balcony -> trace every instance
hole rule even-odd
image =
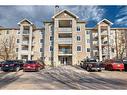
[[[72,44],[72,38],[59,38],[58,41],[59,44]]]
[[[23,30],[23,35],[29,35],[30,34],[29,30]]]
[[[97,33],[93,35],[94,40],[95,39],[98,39],[98,34]]]
[[[59,55],[72,55],[72,49],[71,49],[61,48],[63,49],[59,49]]]
[[[101,46],[104,47],[104,46],[108,46],[108,43],[106,42],[101,42]],[[99,47],[99,42],[94,42],[93,45],[97,47]]]
[[[23,54],[27,54],[28,56],[29,52],[29,50],[21,50],[22,55]],[[32,51],[30,52],[33,56],[34,55],[34,51]]]
[[[58,29],[59,33],[72,33],[72,28],[60,28]]]
[[[22,45],[29,45],[29,41],[22,41]]]
[[[102,52],[102,56],[107,56],[108,54],[104,52]],[[99,56],[99,52],[95,52],[94,54],[95,56]]]
[[[21,53],[24,54],[28,54],[29,53],[28,50],[21,50]]]
[[[23,40],[22,45],[29,45],[29,41],[24,41]],[[32,44],[32,46],[35,45],[35,42],[32,42],[31,46]]]

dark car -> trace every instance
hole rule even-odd
[[[116,59],[112,59],[105,61],[105,69],[108,70],[113,71],[114,70],[118,70],[123,71],[124,69],[124,65],[122,60]]]
[[[0,69],[2,65],[2,62],[0,62]]]
[[[18,70],[23,69],[23,61],[19,60],[7,60],[3,62],[2,65],[1,70],[4,71],[20,71]]]
[[[26,61],[26,62],[23,67],[23,71],[39,71],[39,70],[44,68],[45,64],[44,66],[44,63],[41,63],[37,61]]]
[[[126,72],[127,70],[127,59],[123,59],[124,69]]]
[[[81,61],[80,66],[88,71],[101,71],[103,69],[102,64],[101,62],[97,62],[97,60],[92,58],[90,58],[83,61]]]

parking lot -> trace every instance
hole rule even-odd
[[[62,66],[58,67],[51,68],[51,67],[44,69],[39,72],[24,72],[21,70],[18,72],[4,72],[0,71],[0,89],[10,90],[10,89],[14,90],[18,89],[33,90],[41,90],[45,89],[49,90],[51,89],[56,90],[62,90],[67,89],[65,90],[75,89],[80,90],[78,89],[85,90],[106,89],[112,90],[112,89],[116,90],[117,89],[127,89],[127,72],[115,71],[111,71],[93,72],[88,72],[81,68],[77,66]]]

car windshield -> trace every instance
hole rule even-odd
[[[33,61],[26,61],[26,64],[35,64],[37,62]]]
[[[127,60],[123,60],[123,63],[126,64],[127,64]]]
[[[113,62],[120,64],[118,63],[122,63],[122,61],[121,60],[117,60]]]
[[[14,61],[5,61],[4,64],[10,64],[14,63]]]
[[[88,62],[98,62],[95,60],[88,60]]]

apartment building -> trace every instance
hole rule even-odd
[[[56,65],[65,64],[72,65],[79,64],[79,62],[85,58],[89,58],[92,57],[96,58],[100,61],[102,61],[106,59],[114,58],[118,58],[120,54],[120,52],[123,52],[123,57],[126,56],[126,49],[124,51],[123,50],[123,48],[126,48],[126,42],[122,40],[126,38],[125,34],[127,33],[127,28],[112,28],[113,23],[106,19],[104,19],[97,23],[97,25],[93,28],[89,28],[85,26],[86,22],[79,19],[79,17],[73,13],[67,10],[62,10],[60,11],[56,10],[50,21],[45,21],[43,22],[44,26],[43,28],[37,28],[32,22],[27,19],[23,19],[18,23],[19,27],[20,28],[10,28],[12,29],[0,27],[0,33],[4,33],[0,35],[0,36],[4,37],[3,35],[14,35],[16,39],[16,45],[15,49],[16,55],[13,59],[35,60],[40,59],[44,60],[46,64],[50,65],[52,64]]]
[[[112,28],[112,25],[113,23],[106,19],[104,19],[97,23],[97,25],[93,28],[89,28],[85,27],[86,23],[85,21],[81,21],[78,16],[67,10],[63,10],[58,12],[53,16],[51,21],[44,22],[45,28],[45,33],[44,52],[45,62],[51,64],[52,62],[58,64],[77,64],[82,60],[85,58],[89,58],[92,57],[96,58],[100,61],[102,61],[106,59],[116,58],[120,58],[119,56],[121,51],[123,50],[119,50],[122,49],[125,47],[125,43],[122,44],[122,48],[118,46],[123,42],[120,41],[122,41],[121,37],[125,39],[125,35],[127,28]],[[123,55],[124,58],[126,53],[126,52],[124,50]],[[121,35],[122,33],[122,37]]]
[[[39,59],[43,57],[43,37],[44,39],[43,35],[44,29],[42,28],[40,29],[36,28],[34,24],[30,21],[26,19],[21,20],[18,24],[19,27],[17,28],[7,28],[1,27],[0,30],[0,34],[1,42],[2,42],[1,44],[1,48],[2,46],[3,41],[1,40],[5,40],[7,39],[10,40],[10,38],[13,38],[14,40],[13,46],[14,44],[12,51],[14,51],[13,54],[14,56],[11,58],[8,59],[17,59],[22,60],[20,59],[27,60],[35,60]],[[13,43],[11,42],[7,43],[9,44],[5,44],[8,45]],[[3,55],[3,51],[0,55],[1,56]],[[11,54],[13,53],[8,53]],[[1,59],[2,61],[2,58]]]

